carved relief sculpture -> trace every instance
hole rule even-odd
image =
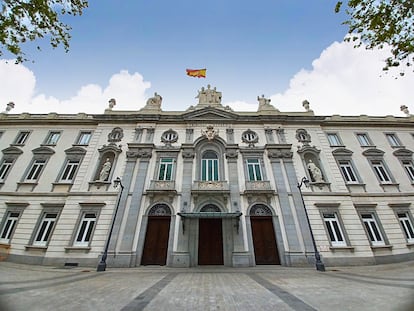
[[[209,125],[206,130],[202,130],[202,135],[204,135],[209,141],[213,140],[217,135],[218,137],[218,130],[215,130],[213,126]]]

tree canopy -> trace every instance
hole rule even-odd
[[[22,48],[24,43],[47,37],[52,47],[55,48],[62,45],[67,53],[69,49],[70,33],[71,27],[61,21],[62,15],[81,15],[83,10],[89,5],[87,0],[4,0],[1,2],[0,23],[0,57],[7,51],[15,56],[17,64],[27,59]]]
[[[391,54],[385,61],[384,71],[393,67],[397,67],[401,64],[407,66],[412,66],[414,62],[414,0],[349,0],[346,4],[345,11],[349,18],[343,23],[349,27],[348,32],[350,35],[345,40],[355,42],[355,47],[359,47],[364,43],[367,49],[383,48],[388,44],[391,48]],[[344,2],[340,1],[336,3],[335,12],[341,11]]]

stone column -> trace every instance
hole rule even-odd
[[[285,255],[285,261],[287,265],[291,265],[307,263],[304,251],[301,246],[298,236],[300,231],[295,222],[293,212],[294,208],[297,212],[297,199],[294,198],[294,202],[295,206],[292,207],[289,198],[288,188],[286,186],[283,176],[282,167],[287,163],[291,163],[287,168],[285,167],[286,173],[287,171],[290,186],[292,190],[296,185],[292,185],[293,180],[298,180],[291,174],[295,175],[292,160],[293,153],[291,151],[291,144],[284,144],[282,145],[265,145],[268,151],[268,155],[272,168],[276,186],[277,196],[280,206],[286,234],[288,246]],[[302,227],[302,232],[306,228],[307,227]],[[300,220],[298,224],[303,224]],[[301,217],[300,213],[297,217]]]
[[[305,252],[309,252],[313,253],[314,251],[313,245],[310,232],[308,223],[300,194],[299,190],[297,186],[298,182],[301,179],[296,176],[295,170],[292,159],[285,159],[283,160],[285,167],[286,173],[291,190],[295,209],[297,217],[301,230],[303,241],[305,248]]]
[[[154,134],[155,130],[154,128],[147,128],[146,133],[146,138],[145,142],[148,143],[152,143],[153,141]]]
[[[227,130],[226,128],[227,139],[227,143],[230,144],[234,144],[234,129],[230,128],[228,128]]]
[[[122,234],[120,237],[120,227],[123,220],[123,216],[125,212],[126,206],[127,201],[131,186],[132,182],[133,172],[135,171],[135,167],[137,162],[137,153],[130,151],[126,151],[127,161],[126,165],[124,173],[121,179],[124,189],[120,198],[118,211],[117,216],[115,220],[112,236],[109,246],[109,253],[115,252],[116,247],[119,242],[119,239],[122,238]]]
[[[192,144],[183,144],[182,146],[183,168],[182,166],[183,173],[182,180],[181,203],[181,212],[191,212],[191,193],[193,177],[192,179],[194,156],[194,148]],[[172,265],[176,267],[189,267],[191,262],[189,245],[191,236],[192,239],[197,238],[189,233],[193,228],[192,224],[194,220],[185,219],[181,217],[179,223],[178,238],[177,251],[172,254]]]
[[[275,143],[273,133],[273,129],[269,128],[266,128],[265,130],[266,140],[268,144],[273,144]]]
[[[139,127],[135,129],[135,143],[141,143],[142,140],[143,130],[141,127]]]
[[[232,247],[232,255],[231,262],[232,266],[249,266],[250,260],[249,254],[244,247],[243,234],[243,227],[241,223],[237,226],[236,222],[240,222],[242,221],[238,218],[236,219],[224,219],[223,222],[225,224],[224,229],[225,229],[223,242],[231,244],[231,240],[233,245],[227,245],[228,247]],[[230,212],[239,212],[241,209],[240,190],[239,183],[239,177],[237,164],[238,158],[238,144],[228,144],[226,150],[226,156],[228,167],[229,176],[228,177],[230,192]],[[231,234],[230,238],[227,234]]]
[[[188,128],[187,130],[186,128],[186,144],[192,144],[193,142],[193,136],[194,130],[192,128]]]
[[[286,141],[285,132],[283,128],[279,128],[275,130],[277,135],[279,144],[286,144]]]
[[[134,152],[136,156],[139,160],[138,165],[138,173],[136,177],[135,183],[129,208],[119,251],[117,261],[123,266],[130,266],[135,264],[135,259],[136,255],[133,251],[133,243],[142,203],[142,197],[144,190],[147,173],[149,164],[152,154],[153,145],[145,144],[136,144],[132,146],[130,145],[130,150]]]

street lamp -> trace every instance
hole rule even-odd
[[[119,194],[115,211],[112,221],[111,226],[105,247],[104,252],[99,263],[97,267],[97,272],[104,271],[106,270],[106,261],[108,253],[109,244],[110,242],[113,229],[119,206],[120,202],[120,201],[124,187],[119,177],[118,177],[113,181],[113,185],[116,189],[119,185],[121,188],[120,194]]]
[[[301,189],[302,185],[304,185],[309,188],[310,181],[305,177],[303,177],[300,182],[300,183],[297,184],[302,201],[303,206],[307,220],[310,232],[315,254],[316,268],[319,271],[325,271],[325,267],[321,259],[319,252],[318,252],[310,222],[307,210],[305,204],[303,196]]]

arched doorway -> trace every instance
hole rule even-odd
[[[256,204],[251,208],[250,213],[250,218],[252,234],[255,259],[257,265],[275,265],[280,264],[280,261],[276,241],[273,223],[272,218],[272,213],[269,207],[263,204]]]
[[[143,265],[165,265],[166,263],[168,247],[169,233],[171,218],[171,209],[165,204],[157,204],[151,208],[148,214],[148,220],[143,252],[141,263]]]
[[[224,265],[223,248],[222,218],[212,218],[208,217],[204,218],[199,218],[199,232],[198,255],[198,265]],[[212,204],[208,204],[201,209],[200,212],[210,213],[221,212],[221,211],[217,206]]]

